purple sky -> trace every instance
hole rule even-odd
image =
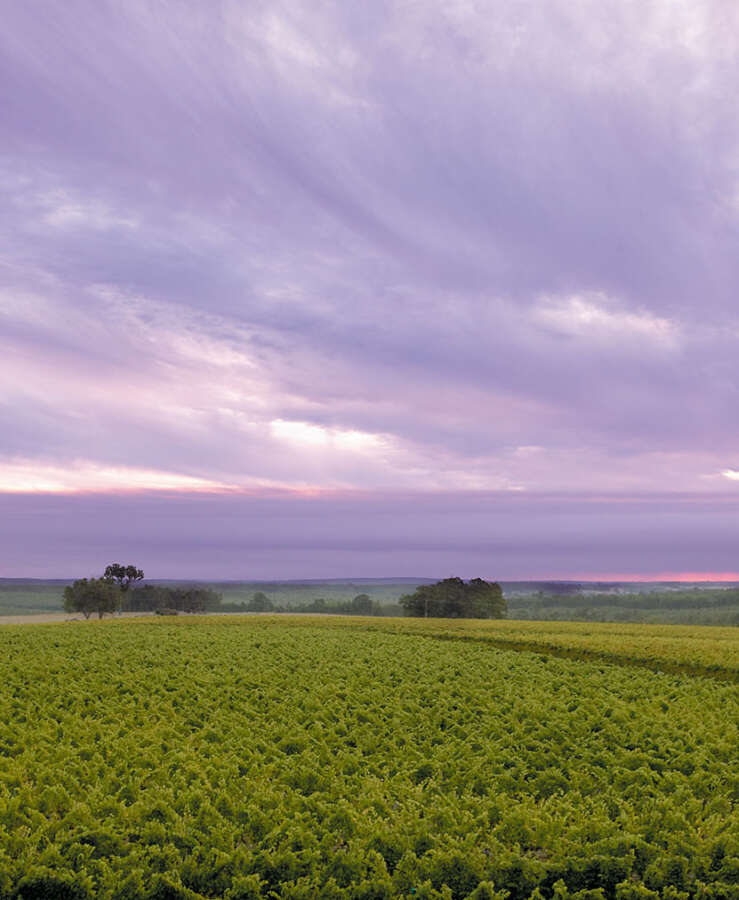
[[[739,8],[723,0],[603,0],[392,2],[139,2],[0,0],[0,576],[87,576],[114,559],[142,565],[151,577],[483,576],[504,578],[636,576],[739,572],[739,118]]]

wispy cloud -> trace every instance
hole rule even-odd
[[[54,463],[44,464],[35,460],[16,460],[0,463],[0,493],[34,494],[105,493],[156,491],[198,492],[202,491],[215,492],[228,489],[227,485],[204,479],[171,472],[141,469],[132,467],[108,467],[92,462],[75,460],[62,466]]]
[[[734,478],[726,467],[737,445],[737,157],[739,142],[734,86],[739,78],[739,12],[720,0],[518,3],[394,3],[331,5],[277,2],[91,4],[77,0],[51,6],[32,1],[8,7],[0,40],[3,145],[0,158],[0,459],[6,473],[0,492],[29,483],[15,465],[20,458],[45,483],[65,491],[62,471],[85,459],[87,489],[101,492],[144,486],[138,473],[170,473],[212,485],[276,485],[311,491],[362,491],[643,492],[678,490],[732,495]]]
[[[592,296],[571,296],[564,298],[546,298],[534,310],[533,316],[534,322],[555,333],[577,339],[583,342],[612,348],[618,352],[632,354],[636,343],[638,352],[663,349],[677,349],[680,337],[678,324],[668,319],[656,316],[645,310],[626,310],[600,293]]]

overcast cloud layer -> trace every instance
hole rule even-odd
[[[89,566],[125,552],[149,555],[147,574],[176,575],[186,559],[192,577],[482,574],[509,578],[640,573],[737,571],[725,549],[739,538],[734,502],[739,490],[739,119],[739,9],[723,0],[576,0],[424,3],[136,2],[0,0],[0,510],[4,518],[0,575],[74,574],[69,543]]]

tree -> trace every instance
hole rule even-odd
[[[120,591],[113,582],[103,579],[78,579],[70,586],[64,588],[64,607],[67,612],[82,612],[86,619],[95,611],[101,619],[105,613],[113,613],[118,606],[120,598]]]
[[[144,571],[132,565],[123,565],[118,563],[114,563],[107,566],[101,579],[111,584],[117,584],[121,594],[126,594],[133,582],[139,581],[144,578]]]
[[[475,618],[504,618],[507,611],[507,605],[500,585],[496,582],[488,582],[480,578],[470,579],[466,587],[468,616]]]
[[[360,615],[372,615],[372,601],[369,595],[363,593],[354,597],[351,602],[351,609],[352,613]]]
[[[406,615],[427,617],[432,616],[441,616],[441,608],[438,602],[438,592],[435,585],[420,585],[412,595],[404,595],[399,600],[399,604],[404,608]]]
[[[123,566],[117,562],[106,567],[103,577],[103,580],[117,583],[121,591],[125,593],[129,588],[132,582],[138,581],[144,579],[144,571],[132,565]]]
[[[222,595],[209,589],[201,587],[169,587],[148,584],[141,587],[133,588],[128,595],[127,606],[130,611],[144,611],[170,609],[188,613],[201,613],[208,609],[217,609],[221,607]]]
[[[264,612],[274,610],[274,604],[263,592],[259,591],[254,593],[247,606],[248,611],[257,612]]]
[[[419,586],[414,593],[401,597],[399,602],[408,616],[452,618],[503,618],[506,612],[506,604],[499,584],[485,581],[479,578],[473,579],[466,583],[460,578],[448,578],[434,584]]]

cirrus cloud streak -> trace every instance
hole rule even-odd
[[[737,373],[739,258],[739,138],[733,87],[739,79],[739,12],[720,0],[624,4],[618,0],[490,5],[478,2],[350,5],[268,2],[94,3],[78,0],[55,6],[32,0],[6,6],[0,45],[0,76],[5,86],[0,174],[0,492],[246,491],[261,486],[338,495],[342,492],[468,492],[608,494],[687,492],[718,498],[736,493],[739,381]]]

